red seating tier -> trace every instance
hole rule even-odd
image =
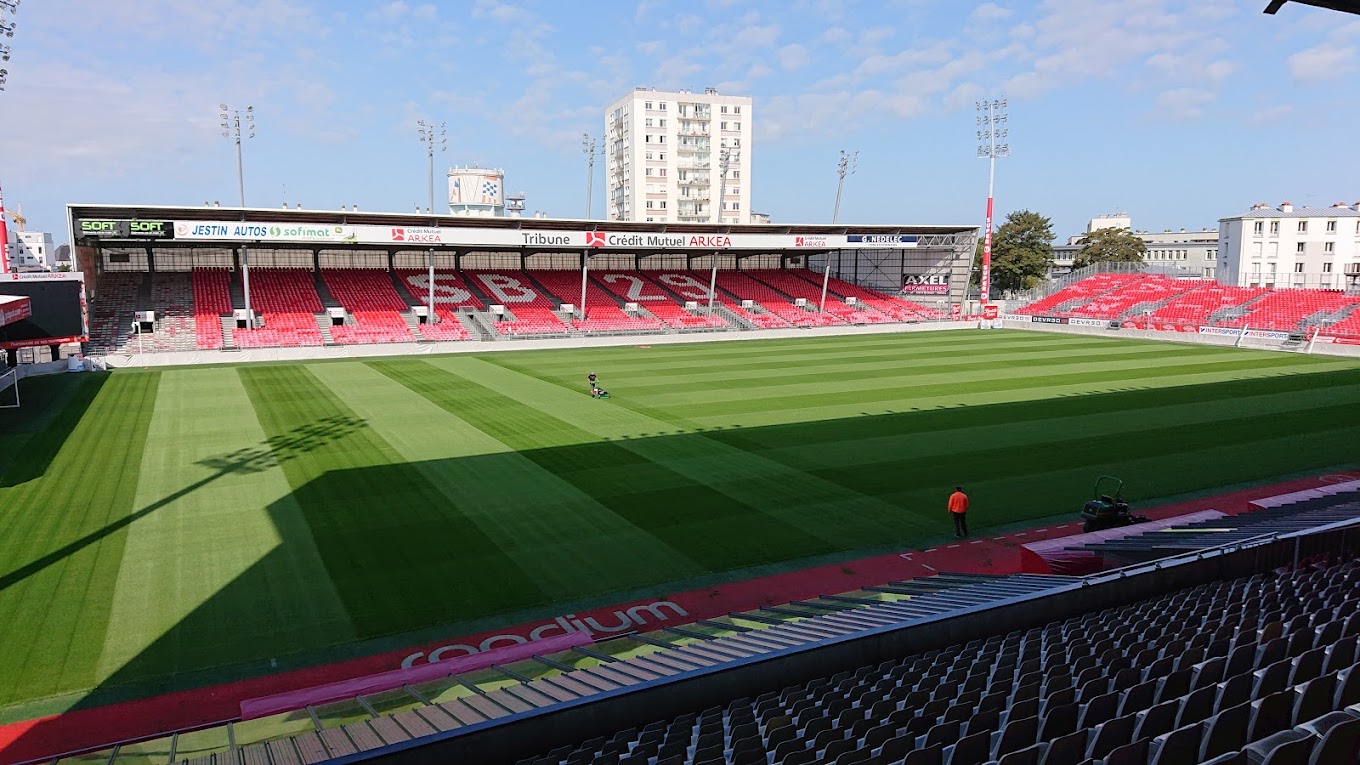
[[[664,325],[654,318],[630,315],[620,308],[616,298],[588,279],[586,286],[585,319],[571,319],[570,325],[581,332],[627,332],[652,331],[663,329]],[[580,272],[558,270],[533,271],[530,275],[562,303],[575,303],[580,300],[581,277]]]
[[[700,272],[655,272],[650,274],[653,280],[686,300],[693,300],[706,306],[709,297],[709,282]],[[791,324],[779,316],[768,312],[759,312],[741,308],[738,302],[720,290],[714,297],[715,303],[721,305],[756,328],[760,329],[787,328]]]
[[[726,328],[729,324],[718,316],[692,314],[667,293],[665,289],[652,280],[643,272],[617,272],[592,272],[592,277],[607,290],[626,302],[636,302],[651,313],[664,324],[677,329]]]
[[[886,295],[834,277],[828,280],[829,291],[843,298],[853,297],[896,321],[914,322],[923,319],[938,319],[947,316],[944,312],[901,297]],[[821,277],[806,269],[790,269],[789,272],[815,285],[820,285]]]
[[[466,281],[467,275],[455,271],[437,270],[435,274],[435,303],[441,307],[458,308],[468,307],[478,310],[486,308],[483,303],[469,287]],[[396,271],[399,281],[410,295],[423,306],[429,303],[429,280],[428,271],[424,270],[401,269]]]
[[[252,308],[259,314],[264,326],[257,329],[236,330],[233,335],[237,347],[307,346],[321,345],[323,341],[315,316],[325,310],[316,292],[312,271],[303,269],[252,268],[250,272]]]
[[[1103,293],[1141,278],[1142,274],[1123,274],[1103,273],[1094,275],[1070,285],[1047,297],[1023,307],[1016,309],[1013,313],[1033,315],[1050,315],[1060,305],[1081,299],[1088,301]]]
[[[741,300],[753,300],[767,310],[794,326],[824,326],[844,323],[839,319],[829,314],[814,313],[794,305],[788,298],[761,282],[742,272],[720,270],[718,274],[718,286]]]
[[[427,340],[440,341],[459,341],[471,339],[471,335],[453,312],[446,308],[438,308],[436,314],[440,321],[434,325],[428,324],[420,325],[419,330],[421,335]]]
[[[540,293],[524,272],[477,271],[464,274],[465,278],[475,279],[478,286],[494,301],[506,307],[513,316],[514,320],[497,321],[494,326],[499,334],[517,336],[553,334],[565,334],[569,329],[554,312],[558,305]]]
[[[792,271],[806,271],[806,269],[793,269],[791,270],[763,270],[746,272],[749,276],[795,298],[804,298],[812,305],[818,305],[821,300],[820,284],[815,285],[806,279],[793,274]],[[873,324],[889,322],[891,318],[869,306],[858,307],[847,304],[830,291],[828,281],[828,293],[824,307],[826,313],[848,323],[861,324]]]
[[[1201,280],[1181,280],[1159,275],[1145,275],[1109,292],[1097,296],[1090,302],[1067,311],[1051,311],[1049,315],[1096,319],[1121,319],[1127,311],[1141,304],[1165,301],[1190,291],[1206,283]]]
[[[192,282],[196,336],[198,349],[217,349],[223,346],[221,317],[232,314],[233,310],[230,293],[231,272],[227,269],[215,268],[195,268],[192,273]]]
[[[1150,318],[1153,323],[1188,325],[1192,326],[1208,324],[1210,316],[1222,310],[1243,305],[1267,292],[1266,288],[1248,288],[1224,285],[1214,282],[1200,282],[1199,286],[1179,296],[1152,312]],[[1136,321],[1143,317],[1130,317]]]
[[[1249,305],[1245,315],[1216,323],[1221,326],[1236,327],[1292,332],[1306,329],[1302,325],[1304,319],[1321,312],[1334,313],[1348,306],[1360,305],[1360,298],[1348,296],[1341,292],[1331,291],[1294,289],[1290,290],[1276,290]]]

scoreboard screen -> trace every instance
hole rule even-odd
[[[25,274],[0,276],[0,293],[30,298],[31,316],[0,328],[0,349],[35,347],[72,342],[80,342],[87,339],[84,282],[67,274],[45,276],[37,279]]]

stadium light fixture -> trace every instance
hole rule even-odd
[[[13,38],[17,27],[17,23],[6,18],[5,13],[16,14],[21,0],[0,0],[0,35],[9,38]],[[8,45],[0,45],[0,62],[8,62],[11,57],[12,48]],[[6,68],[0,68],[0,92],[4,92],[9,72]],[[0,249],[4,249],[4,243],[0,242]]]
[[[838,222],[838,216],[844,182],[847,175],[852,175],[856,173],[859,152],[858,150],[851,154],[841,149],[837,167],[838,181],[836,198],[833,213],[833,225]]]
[[[720,190],[717,207],[718,215],[718,223],[724,223],[723,215],[725,210],[726,182],[731,163],[734,158],[739,162],[739,149],[724,145],[720,147],[718,164],[720,179]]]
[[[447,135],[446,122],[442,121],[436,126],[433,122],[427,122],[422,119],[417,122],[420,141],[427,148],[428,168],[428,214],[433,215],[434,203],[434,157],[437,147],[440,153],[447,151]],[[435,277],[434,250],[431,246],[427,249],[428,269],[428,309],[426,323],[432,325],[438,323],[435,301]]]
[[[602,147],[597,147],[597,139],[593,137],[587,132],[582,133],[582,152],[587,160],[586,215],[587,220],[592,219],[593,173],[595,159],[598,153],[602,153]]]
[[[247,106],[245,110],[233,109],[223,102],[219,107],[220,126],[223,138],[234,139],[236,152],[238,185],[238,191],[241,208],[245,209],[245,202],[243,176],[242,147],[243,139],[251,139],[255,137],[255,126],[253,106]]]
[[[992,233],[993,226],[995,160],[1009,156],[1007,102],[1005,98],[976,102],[976,132],[978,140],[977,157],[989,160],[989,177],[979,298],[984,305],[990,301]]]

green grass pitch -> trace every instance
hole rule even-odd
[[[1360,366],[1355,360],[1016,331],[930,333],[114,372],[26,381],[23,410],[0,413],[0,701],[9,712],[69,704],[96,689],[110,699],[328,660],[525,618],[762,571],[927,543],[948,532],[945,497],[956,482],[969,488],[976,529],[1075,513],[1100,473],[1122,476],[1135,502],[1353,463],[1360,440]],[[595,370],[613,399],[593,400],[584,377]]]

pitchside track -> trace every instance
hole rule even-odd
[[[208,367],[77,375],[26,381],[24,409],[0,413],[0,699],[7,719],[63,707],[95,688],[90,703],[330,660],[488,625],[763,571],[923,543],[949,532],[943,501],[956,482],[968,486],[975,530],[1076,511],[1097,474],[1116,473],[1141,501],[1353,462],[1360,439],[1360,365],[1347,359],[1032,333],[928,333],[320,363]],[[585,377],[594,370],[614,398],[591,399]]]

